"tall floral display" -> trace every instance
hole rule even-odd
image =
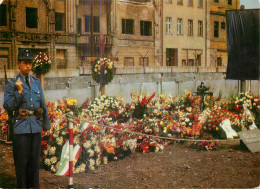
[[[97,58],[94,64],[92,64],[92,76],[93,80],[100,84],[101,95],[104,95],[105,93],[105,85],[111,82],[114,76],[114,72],[115,70],[113,62],[110,59],[106,58]]]
[[[43,75],[47,73],[50,69],[51,68],[51,64],[52,62],[50,57],[49,54],[43,52],[39,52],[41,53],[37,54],[36,59],[35,57],[34,64],[32,70],[36,75],[37,77],[41,79],[41,83],[44,91],[44,79]]]

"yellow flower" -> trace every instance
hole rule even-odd
[[[216,131],[220,130],[218,129],[220,128],[216,127]]]

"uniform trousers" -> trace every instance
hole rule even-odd
[[[41,143],[41,133],[30,133],[28,134],[14,134],[13,139],[13,154],[15,166],[17,183],[17,187],[20,188],[39,188],[39,171],[40,165]]]

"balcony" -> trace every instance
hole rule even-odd
[[[82,34],[78,36],[78,44],[87,44],[91,43],[91,35],[89,34]],[[101,35],[97,34],[94,34],[93,37],[93,41],[94,45],[99,46],[101,42]],[[107,45],[112,45],[112,37],[107,35],[105,35],[104,38],[104,44]]]

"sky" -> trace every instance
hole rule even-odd
[[[260,7],[260,0],[240,0],[240,5],[245,5],[245,9],[259,9]]]

